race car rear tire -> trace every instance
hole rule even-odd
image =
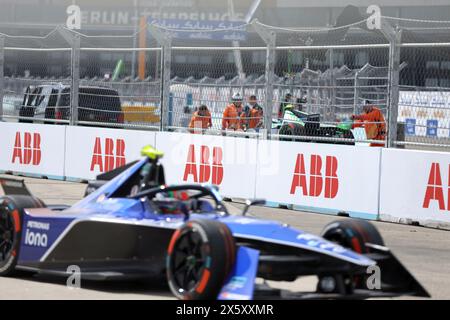
[[[294,128],[287,124],[284,124],[279,131],[279,134],[283,136],[294,136],[295,134],[295,126]],[[280,138],[281,141],[293,141],[293,139],[285,137]]]
[[[29,208],[38,208],[45,207],[44,203],[39,199],[34,197],[17,195],[0,197],[0,276],[12,276],[16,274],[15,266],[16,267],[19,254],[21,238],[24,209]]]
[[[370,248],[366,246],[366,243],[377,245],[384,246],[384,242],[382,236],[374,225],[367,221],[358,219],[349,219],[347,220],[336,221],[327,225],[322,231],[321,235],[324,239],[335,242],[346,248],[350,249],[361,254],[370,253]]]
[[[234,266],[236,254],[236,247],[234,239],[228,227],[222,223],[212,220],[201,219],[190,221],[174,233],[170,242],[167,259],[167,278],[169,286],[172,292],[178,299],[187,300],[212,300],[217,299],[221,289],[229,276]]]

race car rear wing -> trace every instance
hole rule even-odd
[[[21,180],[3,177],[0,177],[0,185],[5,195],[17,195],[32,196],[32,195],[28,188],[27,188],[23,179]]]

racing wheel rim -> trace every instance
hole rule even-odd
[[[3,203],[0,208],[0,265],[2,265],[9,261],[10,257],[14,255],[15,241],[15,235],[16,231],[14,217],[16,213],[11,211],[7,205]]]
[[[173,280],[180,294],[194,290],[202,280],[208,258],[207,250],[208,251],[207,239],[204,238],[196,228],[183,230],[184,231],[179,234],[173,247],[172,255],[169,268],[171,269]]]

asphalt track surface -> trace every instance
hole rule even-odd
[[[387,244],[412,273],[425,287],[430,293],[434,299],[450,299],[450,231],[437,230],[433,229],[388,223],[375,222]],[[109,299],[173,299],[165,284],[155,283],[140,283],[121,282],[103,283],[82,281],[82,289],[67,289],[65,279],[49,277],[25,275],[17,278],[0,278],[0,299],[94,299],[98,300]],[[86,185],[77,183],[26,178],[27,185],[32,192],[49,204],[73,204],[82,198]],[[262,207],[251,208],[250,215],[258,217],[282,221],[300,229],[313,233],[319,234],[324,225],[339,218],[332,216],[270,208]],[[310,290],[315,287],[316,281],[314,277],[310,277],[298,280],[294,283],[280,283],[279,287],[297,290]],[[227,206],[232,214],[239,214],[243,206],[237,203],[231,203]]]

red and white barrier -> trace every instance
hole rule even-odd
[[[318,210],[324,212],[336,213],[344,211],[355,216],[374,218],[378,216],[379,170],[381,152],[379,148],[328,145],[324,144],[297,143],[273,141],[259,141],[256,189],[256,197],[267,199],[274,202],[297,205],[306,209]]]
[[[121,130],[117,129],[78,127],[67,127],[66,137],[65,166],[66,177],[70,178],[85,179],[95,179],[97,175],[107,172],[124,165],[141,157],[140,153],[143,146],[155,144],[155,133],[146,131]]]
[[[229,137],[200,135],[192,134],[158,132],[156,136],[156,147],[160,150],[164,151],[165,155],[162,161],[165,167],[166,178],[169,184],[186,183],[205,183],[218,185],[222,194],[228,197],[253,198],[256,180],[256,162],[258,141],[254,139],[233,138]]]
[[[444,153],[400,150],[390,149],[383,149],[382,154],[380,197],[380,219],[386,221],[402,222],[403,223],[418,222],[423,225],[436,227],[450,225],[450,153]]]
[[[35,124],[13,123],[0,122],[0,170],[18,173],[42,176],[46,176],[50,178],[61,178],[65,176],[64,167],[65,131],[67,127],[61,126],[52,126]]]
[[[169,184],[190,183],[205,183],[218,185],[223,196],[237,198],[264,198],[271,202],[292,205],[305,210],[329,213],[347,212],[352,216],[405,223],[418,222],[423,225],[447,228],[450,224],[450,153],[428,152],[321,144],[297,143],[181,133],[155,132],[82,127],[71,127],[52,125],[0,123],[0,170],[59,179],[63,178],[94,179],[98,175],[140,158],[140,152],[143,146],[150,144],[165,152],[165,156],[162,161],[165,166],[166,178]]]

